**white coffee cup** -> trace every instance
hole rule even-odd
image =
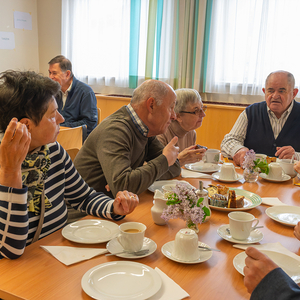
[[[194,230],[190,229],[181,229],[176,235],[174,245],[172,252],[172,256],[177,259],[183,261],[193,261],[199,259],[200,255],[200,252],[198,248],[198,237]]]
[[[229,220],[230,232],[233,238],[237,240],[246,240],[250,235],[251,231],[255,230],[256,229],[259,222],[259,220],[252,215],[252,214],[244,212],[231,212],[228,214]],[[253,227],[252,225],[255,220],[256,223]]]
[[[136,222],[127,222],[125,223],[124,223],[119,226],[119,230],[120,232],[117,238],[118,242],[121,244],[125,251],[135,252],[141,250],[143,244],[146,227],[144,224]]]
[[[235,165],[234,167],[233,163],[223,163],[220,170],[220,179],[229,180],[235,180],[237,178],[237,174],[235,170]]]
[[[283,170],[285,174],[286,174],[290,176],[292,177],[290,178],[294,178],[297,174],[297,173],[294,169],[294,162],[292,162],[292,164],[290,159],[281,159],[279,163]]]
[[[280,180],[282,179],[283,171],[283,170],[280,164],[274,162],[269,164],[269,171],[268,178],[271,179]]]
[[[220,156],[220,150],[214,149],[209,149],[205,152],[204,161],[208,163],[213,163],[217,164],[219,162]]]

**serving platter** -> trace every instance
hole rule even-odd
[[[242,189],[230,188],[228,189],[233,190],[234,190],[237,196],[244,196],[244,207],[240,208],[233,208],[219,207],[211,205],[209,205],[209,207],[215,210],[222,211],[230,212],[233,211],[245,211],[250,210],[258,206],[262,203],[262,201],[261,197],[256,194]]]

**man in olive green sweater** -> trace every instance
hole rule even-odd
[[[77,169],[86,182],[97,191],[105,192],[109,195],[115,195],[120,190],[127,190],[134,193],[139,194],[146,190],[153,182],[159,179],[170,179],[180,175],[181,170],[180,165],[177,159],[178,149],[175,145],[178,137],[174,137],[169,144],[164,147],[155,136],[165,132],[171,121],[176,119],[174,108],[176,101],[176,95],[173,89],[167,84],[163,82],[155,80],[147,80],[137,88],[134,91],[130,104],[121,108],[101,122],[92,132],[87,139],[77,155],[75,161],[75,165]]]

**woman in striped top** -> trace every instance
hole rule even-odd
[[[22,72],[8,71],[1,74],[0,93],[0,232],[0,255],[12,259],[18,258],[24,252],[25,246],[38,238],[41,238],[63,227],[67,221],[67,215],[66,200],[76,209],[94,216],[119,220],[134,210],[138,203],[138,197],[134,194],[126,191],[120,192],[116,195],[116,199],[112,199],[102,193],[98,193],[88,186],[77,172],[70,158],[64,149],[55,141],[59,132],[59,124],[64,120],[57,110],[57,105],[54,97],[58,92],[60,88],[58,83],[32,72]],[[40,218],[44,207],[45,212],[40,234],[36,234]]]

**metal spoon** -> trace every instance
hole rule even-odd
[[[207,247],[202,246],[198,246],[199,250],[203,250],[216,251],[220,252],[220,250],[219,249],[215,249]]]
[[[120,252],[114,253],[110,253],[105,255],[105,256],[109,256],[123,254],[128,254],[137,256],[141,256],[147,254],[149,251],[149,249],[143,249],[145,250],[141,250],[134,252],[124,251],[124,250]]]

